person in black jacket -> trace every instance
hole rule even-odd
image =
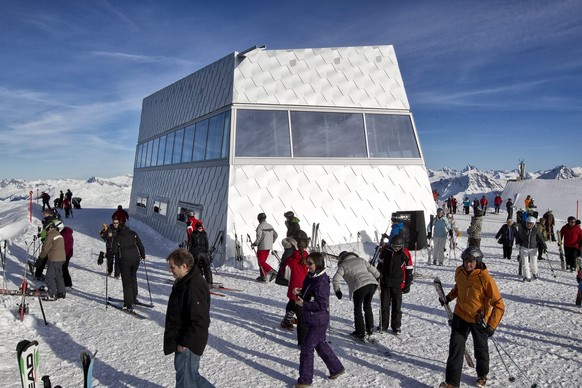
[[[201,222],[197,222],[189,240],[188,246],[190,252],[197,262],[201,272],[209,285],[213,284],[212,272],[209,254],[209,246],[208,237],[203,225]]]
[[[145,260],[145,249],[137,233],[123,225],[118,226],[117,238],[118,250],[117,257],[119,260],[119,265],[122,282],[124,298],[124,308],[130,310],[137,301],[138,290],[137,275],[137,271],[141,260]]]
[[[391,327],[394,334],[401,334],[401,321],[402,313],[401,309],[402,301],[402,295],[408,293],[413,279],[413,265],[410,253],[404,246],[405,241],[401,235],[397,235],[390,240],[390,245],[385,247],[380,256],[380,262],[377,268],[381,274],[381,278],[380,282],[381,288],[381,320],[380,331],[386,331],[391,321]]]
[[[513,219],[508,218],[506,223],[500,228],[495,237],[498,241],[503,247],[503,258],[506,259],[511,260],[512,250],[517,233],[517,229],[513,223]]]
[[[210,323],[210,298],[209,287],[200,273],[195,258],[185,249],[181,248],[173,251],[166,259],[175,280],[168,302],[165,325],[163,350],[165,355],[174,354],[174,363],[176,371],[176,387],[214,387],[211,383],[199,374],[199,364],[208,340],[208,331]]]
[[[119,278],[120,276],[119,260],[116,256],[118,252],[117,247],[118,247],[117,238],[117,232],[120,225],[120,221],[118,219],[114,219],[112,223],[108,227],[106,223],[102,225],[102,229],[99,233],[101,237],[106,243],[106,248],[105,257],[107,261],[106,270],[108,276],[114,274],[115,278]]]

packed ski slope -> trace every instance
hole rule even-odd
[[[94,369],[95,387],[170,387],[174,385],[173,357],[163,355],[162,344],[166,304],[172,280],[164,257],[177,246],[133,218],[128,225],[138,232],[146,247],[148,279],[154,308],[138,310],[149,319],[139,320],[113,308],[105,308],[105,266],[97,266],[97,253],[105,247],[98,234],[101,224],[110,222],[110,216],[119,202],[127,206],[126,194],[103,186],[102,192],[85,193],[83,209],[74,211],[74,218],[63,221],[75,231],[75,254],[71,262],[73,285],[65,300],[43,303],[49,326],[44,325],[37,299],[29,298],[30,312],[21,323],[16,316],[18,297],[0,295],[0,379],[2,387],[19,387],[20,382],[15,349],[21,339],[37,340],[40,344],[40,375],[50,375],[53,383],[68,387],[81,387],[83,377],[79,355],[83,350],[98,351]],[[495,337],[528,377],[521,374],[505,355],[508,373],[492,343],[490,349],[491,358],[490,387],[526,387],[535,382],[541,387],[582,387],[582,309],[574,305],[577,284],[573,273],[560,271],[556,244],[550,243],[549,254],[555,274],[551,274],[549,261],[540,262],[541,280],[523,284],[517,274],[517,261],[502,260],[502,250],[493,237],[505,219],[505,214],[484,217],[482,248],[485,252],[486,262],[505,299],[507,310]],[[435,387],[443,380],[449,334],[445,312],[438,302],[432,282],[435,276],[441,277],[446,292],[452,287],[454,269],[460,262],[460,251],[448,252],[449,258],[442,267],[426,265],[427,251],[412,252],[416,263],[416,278],[411,292],[404,297],[402,335],[383,334],[378,341],[391,352],[386,357],[383,350],[372,345],[357,343],[344,335],[353,330],[352,302],[346,299],[338,300],[332,296],[330,342],[348,372],[336,381],[328,381],[323,363],[316,356],[314,386],[329,387]],[[247,257],[244,270],[235,269],[229,260],[217,270],[215,281],[242,291],[218,291],[227,295],[212,297],[210,339],[202,360],[201,373],[218,387],[291,387],[298,376],[299,349],[294,334],[279,327],[286,302],[286,288],[273,284],[258,284],[254,280],[258,273],[253,258]],[[34,221],[29,224],[26,201],[0,202],[0,238],[9,240],[6,270],[7,287],[14,289],[20,284],[27,254],[27,246],[39,225],[40,207],[34,204]],[[140,300],[150,302],[144,265],[139,270]],[[122,297],[120,280],[108,278],[109,296]],[[474,386],[476,375],[474,370],[465,367],[461,386]],[[468,216],[457,215],[457,223],[463,234],[469,222]],[[466,246],[466,236],[459,239],[460,247]],[[245,232],[252,234],[255,226],[250,224]],[[331,262],[328,271],[333,276],[335,264]],[[368,245],[366,255],[372,253],[374,246]],[[377,298],[373,308],[379,310]],[[311,230],[311,225],[303,225],[304,229]],[[104,197],[110,206],[103,206]]]

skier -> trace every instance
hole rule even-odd
[[[281,327],[289,330],[293,330],[293,316],[296,315],[298,345],[302,345],[305,336],[306,328],[303,319],[301,306],[296,304],[297,298],[294,289],[301,287],[309,269],[306,262],[308,254],[306,250],[308,243],[308,239],[300,238],[298,244],[298,249],[294,251],[292,255],[285,261],[285,266],[289,268],[291,273],[288,286],[287,296],[289,300],[286,306],[286,310],[285,315],[281,323]]]
[[[476,209],[474,216],[471,217],[471,221],[468,230],[467,228],[468,238],[468,246],[480,247],[481,236],[482,224],[482,213],[480,209]]]
[[[470,202],[469,197],[465,197],[463,201],[463,206],[465,215],[468,215],[469,213],[469,209],[471,205],[471,200]]]
[[[64,226],[61,221],[55,218],[51,209],[45,209],[43,212],[44,217],[42,221],[42,228],[39,233],[38,236],[43,243],[46,239],[49,225],[53,225],[57,227],[57,230],[61,230]],[[47,257],[41,258],[39,257],[36,261],[34,265],[35,269],[34,276],[36,280],[43,280],[43,272],[47,264]]]
[[[213,282],[213,278],[209,254],[209,243],[207,234],[202,223],[199,222],[195,225],[195,229],[192,233],[188,245],[190,252],[197,262],[201,272],[205,278],[208,284],[212,286]]]
[[[42,209],[44,212],[45,208],[51,209],[50,204],[50,198],[51,198],[49,194],[43,191],[41,195],[42,201]]]
[[[134,305],[137,301],[138,290],[137,275],[137,271],[141,260],[145,260],[145,249],[137,233],[133,231],[126,226],[120,223],[118,229],[116,241],[118,245],[117,256],[119,259],[119,265],[121,276],[124,298],[124,309],[132,311]]]
[[[325,261],[323,255],[317,251],[307,255],[307,261],[309,272],[303,283],[302,288],[295,288],[294,291],[297,296],[296,304],[302,308],[307,332],[304,340],[301,346],[299,372],[300,375],[294,387],[299,388],[307,387],[312,384],[314,369],[314,351],[315,349],[327,367],[330,374],[328,378],[334,380],[345,372],[345,368],[326,341],[326,331],[329,325],[329,295],[330,291],[329,278],[325,270]]]
[[[454,196],[452,197],[451,198],[451,204],[452,208],[451,210],[453,214],[456,214],[457,210],[458,201]]]
[[[106,249],[105,256],[107,261],[106,270],[108,276],[113,274],[116,279],[120,277],[119,261],[118,254],[117,232],[120,225],[120,222],[116,217],[108,227],[106,223],[102,225],[102,229],[99,233],[101,237],[106,243]],[[102,260],[101,263],[97,263],[102,265]],[[114,268],[116,270],[113,272]]]
[[[545,224],[548,236],[549,236],[551,241],[555,242],[556,240],[554,232],[555,220],[552,210],[553,209],[549,209],[543,214],[542,218],[545,219]]]
[[[480,249],[476,247],[469,247],[462,252],[463,265],[457,267],[455,274],[455,285],[443,300],[439,297],[439,302],[443,305],[457,299],[451,326],[451,332],[446,370],[446,381],[440,384],[439,388],[459,387],[461,378],[465,345],[469,332],[473,338],[476,363],[477,385],[481,387],[485,386],[489,369],[489,361],[488,338],[493,335],[501,320],[505,310],[505,306],[495,281],[489,273],[483,261],[483,255]]]
[[[547,221],[543,218],[540,218],[535,226],[538,230],[542,237],[544,242],[548,241],[549,240],[549,236],[546,227],[545,222]],[[540,260],[544,260],[543,256],[544,250],[543,246],[542,245],[538,245],[538,250],[537,259]]]
[[[503,201],[502,198],[499,194],[497,194],[494,200],[494,206],[496,215],[497,214],[499,214],[500,208],[502,204]]]
[[[384,248],[380,255],[381,260],[378,266],[381,276],[381,314],[382,312],[380,331],[386,331],[391,322],[391,327],[394,334],[401,334],[402,300],[402,295],[408,293],[413,279],[413,265],[411,255],[407,248],[404,247],[404,240],[400,235],[391,240],[389,245]]]
[[[570,215],[567,219],[567,223],[560,230],[560,242],[563,242],[564,252],[566,264],[566,270],[575,271],[576,267],[576,259],[578,256],[579,245],[582,240],[582,230],[579,225],[576,224],[576,218]]]
[[[480,204],[482,212],[483,212],[483,216],[487,215],[486,214],[487,209],[488,201],[485,195],[483,195],[480,201]]]
[[[74,245],[73,230],[69,227],[65,226],[60,232],[60,233],[64,240],[65,254],[65,262],[62,267],[63,278],[65,287],[72,287],[72,280],[68,269],[70,260],[73,256],[74,248],[73,250]]]
[[[479,209],[480,205],[480,201],[476,198],[474,198],[472,205],[474,213],[475,214]]]
[[[435,217],[429,225],[427,235],[428,239],[433,238],[434,244],[434,251],[433,264],[444,265],[444,253],[446,248],[447,234],[452,238],[453,233],[452,228],[444,214],[443,208],[437,208],[437,217]]]
[[[48,290],[48,295],[43,299],[47,301],[54,301],[58,299],[64,299],[66,295],[66,291],[63,276],[63,264],[66,260],[65,243],[54,222],[50,222],[46,227],[47,233],[39,258],[41,260],[48,260],[47,271],[45,278]]]
[[[513,223],[512,219],[507,219],[506,223],[500,228],[495,237],[498,241],[503,247],[503,258],[506,259],[511,260],[512,250],[517,233],[517,229]]]
[[[68,218],[71,213],[71,206],[72,208],[71,201],[67,198],[65,198],[63,203],[62,205],[65,211],[65,217]]]
[[[272,225],[266,222],[266,213],[259,213],[257,217],[259,224],[256,229],[256,238],[251,247],[257,247],[257,252],[256,252],[260,274],[256,280],[265,282],[273,280],[277,275],[277,271],[272,268],[267,262],[268,257],[278,236]]]
[[[542,245],[544,254],[547,250],[547,247],[542,237],[537,228],[535,228],[536,220],[535,218],[530,216],[527,220],[525,228],[519,228],[516,238],[516,245],[520,247],[520,252],[521,264],[524,276],[523,281],[526,282],[531,282],[532,276],[533,274],[533,280],[538,279],[538,267],[537,254],[538,246]]]
[[[199,373],[199,364],[208,340],[208,331],[210,323],[210,298],[209,287],[201,275],[194,257],[185,249],[176,249],[166,259],[169,265],[169,269],[175,279],[169,299],[166,314],[163,348],[165,356],[174,353],[174,364],[176,372],[176,388],[196,387],[210,388],[215,387]]]
[[[111,215],[112,220],[117,218],[120,222],[120,224],[126,224],[129,218],[129,213],[128,215],[127,211],[122,208],[122,205],[118,205],[117,210]]]
[[[513,213],[513,203],[511,198],[509,198],[506,203],[507,217],[508,219],[512,219]]]
[[[300,238],[307,238],[307,234],[301,229],[299,224],[300,220],[296,217],[292,211],[288,211],[284,213],[285,220],[286,218],[285,224],[287,228],[286,238],[281,241],[284,250],[276,277],[277,278],[276,283],[282,285],[288,285],[288,282],[285,277],[285,270],[286,260],[298,247],[297,243]]]
[[[351,335],[357,339],[363,340],[366,335],[372,335],[374,327],[374,318],[371,303],[380,278],[380,273],[367,261],[352,252],[342,251],[338,257],[337,270],[333,278],[333,289],[337,298],[341,300],[343,296],[339,282],[343,278],[348,286],[350,299],[353,299],[355,330]]]

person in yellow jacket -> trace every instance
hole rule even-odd
[[[449,346],[449,354],[446,367],[446,382],[442,387],[459,387],[461,378],[465,345],[469,332],[472,335],[476,362],[477,386],[485,386],[489,369],[489,360],[488,337],[493,335],[501,320],[505,310],[505,306],[496,283],[483,262],[483,254],[478,247],[469,247],[462,252],[463,265],[457,268],[455,274],[455,285],[446,297],[446,300],[440,300],[441,304],[447,304],[451,301],[457,299],[451,324],[452,329]]]

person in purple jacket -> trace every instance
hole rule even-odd
[[[313,380],[314,368],[314,349],[326,365],[329,371],[329,379],[335,379],[345,372],[345,368],[326,341],[326,331],[330,323],[329,308],[330,281],[325,269],[325,263],[323,255],[317,251],[307,255],[306,259],[309,270],[301,289],[293,289],[297,297],[296,304],[302,306],[304,323],[307,327],[307,332],[300,349],[299,379],[294,387],[299,388],[310,386]]]

